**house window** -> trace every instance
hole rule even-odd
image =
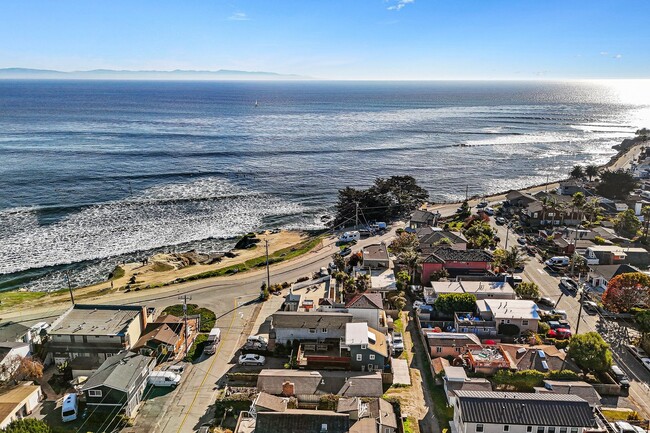
[[[322,328],[321,331],[322,333],[326,333],[328,332],[327,328]]]
[[[538,426],[537,429],[537,433],[544,433],[545,431],[545,427],[543,426]]]
[[[510,324],[510,319],[507,319],[506,322],[508,324]]]
[[[91,397],[102,397],[102,391],[100,390],[88,390],[88,396]]]
[[[436,353],[441,353],[442,351],[442,347],[436,347]]]
[[[362,361],[362,354],[357,354],[356,356],[356,360],[358,361]]]
[[[504,425],[503,427],[503,431],[505,432],[509,432],[509,425]]]
[[[328,429],[327,424],[322,424],[321,427],[321,432],[326,432]]]
[[[547,432],[550,433],[555,433],[555,427],[548,427]]]
[[[316,328],[310,328],[309,331],[310,334],[312,334],[316,333]]]
[[[369,357],[370,360],[375,360],[375,356],[374,354],[370,354]]]
[[[567,433],[567,428],[565,427],[561,427],[560,429],[560,433]]]
[[[522,320],[522,326],[526,326],[529,325],[529,321],[527,320]]]
[[[484,425],[482,424],[477,424],[476,427],[476,432],[479,433],[483,432],[484,430]]]
[[[456,353],[461,353],[461,349],[462,348],[459,347],[455,348]]]
[[[534,426],[527,426],[526,428],[526,432],[528,433],[532,433],[533,427]]]
[[[571,433],[578,433],[578,428],[576,427],[572,427],[571,429]]]
[[[367,344],[362,344],[361,347],[362,350],[366,350],[367,348]]]

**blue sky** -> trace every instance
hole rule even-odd
[[[650,0],[440,0],[203,0],[153,1],[25,0],[0,2],[0,67],[24,67],[69,70],[104,68],[119,69],[241,69],[297,74],[326,79],[463,79],[650,78]]]

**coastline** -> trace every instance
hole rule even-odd
[[[642,148],[650,143],[648,140],[642,140],[639,136],[631,139],[624,139],[622,143],[611,147],[619,152],[612,156],[608,162],[599,166],[599,170],[617,170],[622,168],[626,168],[636,159]],[[457,207],[462,201],[457,202],[437,203],[426,204],[422,207],[429,211],[440,211],[443,217],[450,216],[455,212]],[[475,195],[469,197],[468,204],[475,207],[480,201],[485,200],[491,203],[505,200],[506,194],[513,190],[507,190],[485,196]],[[558,189],[560,182],[571,179],[567,176],[566,178],[534,185],[524,188],[518,190],[533,194],[545,190],[549,190]]]

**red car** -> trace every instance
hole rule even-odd
[[[570,339],[572,335],[571,331],[569,329],[563,328],[559,328],[554,330],[550,330],[547,335],[549,338],[562,339]]]

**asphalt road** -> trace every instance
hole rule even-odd
[[[522,274],[524,281],[534,282],[539,286],[542,296],[547,296],[557,302],[556,309],[566,311],[572,332],[584,333],[594,331],[602,335],[611,346],[615,363],[621,367],[627,373],[631,380],[629,398],[646,418],[650,418],[650,372],[635,358],[628,353],[622,344],[629,343],[630,334],[634,332],[625,322],[608,320],[595,313],[589,313],[583,309],[579,326],[578,319],[580,307],[579,297],[562,290],[560,286],[560,277],[556,275],[542,263],[539,256],[531,257],[530,258]],[[505,226],[495,225],[492,220],[492,224],[497,230],[497,234],[501,240],[501,247],[505,246],[507,230]],[[519,236],[510,230],[508,234],[508,247],[518,245],[517,240]]]

